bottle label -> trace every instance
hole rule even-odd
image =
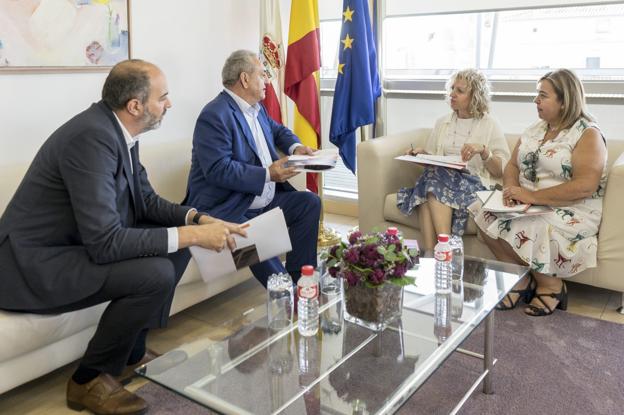
[[[452,251],[448,250],[450,251],[436,251],[434,255],[435,259],[438,261],[444,262],[451,261],[452,259]]]
[[[318,297],[318,283],[310,281],[310,283],[299,285],[297,287],[297,294],[299,298],[313,299]]]

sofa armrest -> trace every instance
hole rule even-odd
[[[402,155],[411,144],[415,147],[423,147],[431,129],[418,129],[404,133],[380,137],[360,143],[357,148],[358,195],[360,208],[359,217],[359,228],[367,232],[384,221],[383,207],[386,195],[397,192],[402,187],[413,186],[417,177],[421,174],[423,168],[416,164],[394,160],[396,156]]]
[[[624,205],[624,192],[621,191],[624,187],[624,154],[623,152],[613,164],[609,171],[606,189],[603,204],[602,221],[599,229],[598,242],[598,257],[601,262],[601,268],[604,261],[608,262],[615,261],[621,263],[619,267],[619,273],[624,267],[624,262],[621,254],[624,250],[624,235],[622,231],[624,228],[624,218],[621,213],[621,210]]]

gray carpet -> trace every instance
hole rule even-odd
[[[512,311],[496,312],[494,353],[499,360],[494,371],[495,395],[483,395],[479,388],[469,399],[460,413],[465,414],[624,414],[624,325],[582,317],[559,311],[550,317],[534,318],[525,316],[520,308]],[[448,413],[475,378],[480,367],[481,361],[455,353],[400,410],[399,414],[439,414]],[[136,392],[150,403],[150,414],[209,414],[213,413],[157,385],[148,384]],[[468,338],[463,346],[471,350],[482,350],[482,326]]]

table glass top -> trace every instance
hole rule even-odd
[[[172,350],[139,369],[139,373],[151,380],[205,406],[224,413],[252,414],[313,414],[392,413],[410,397],[492,310],[528,269],[524,267],[495,261],[466,257],[463,280],[453,281],[451,293],[436,292],[434,282],[434,259],[421,257],[419,265],[407,274],[416,278],[415,285],[404,289],[402,316],[384,330],[376,332],[345,321],[337,332],[324,332],[321,328],[316,336],[300,337],[295,323],[279,332],[268,328],[265,306],[247,311],[241,328],[231,336],[219,342],[201,339]],[[337,303],[322,306],[341,307],[339,298]]]

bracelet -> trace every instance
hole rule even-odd
[[[193,224],[199,225],[199,221],[202,216],[205,216],[202,213],[198,212],[193,216],[192,221]]]
[[[488,156],[484,159],[481,160],[483,161],[481,162],[486,163],[492,159],[493,155],[492,151],[489,148],[488,151]]]

